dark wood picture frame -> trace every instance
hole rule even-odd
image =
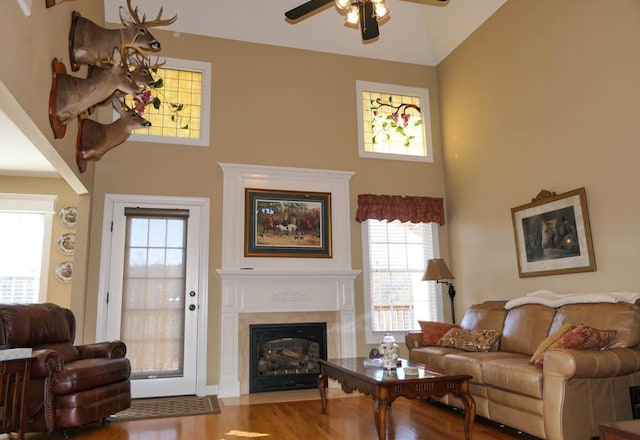
[[[332,258],[331,215],[331,193],[245,188],[245,257],[283,257]]]
[[[513,227],[514,231],[519,274],[520,277],[529,277],[595,271],[596,268],[586,198],[585,187],[557,195],[544,190],[529,203],[511,209]]]

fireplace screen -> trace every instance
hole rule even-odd
[[[250,371],[250,392],[255,392],[312,388],[317,387],[317,379],[320,372],[319,359],[326,359],[326,323],[296,323],[288,324],[250,325],[251,342]]]

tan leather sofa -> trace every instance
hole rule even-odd
[[[598,423],[632,418],[629,387],[640,385],[640,302],[594,303],[569,304],[553,308],[538,304],[527,304],[507,310],[503,301],[492,301],[472,306],[465,314],[460,324],[463,329],[494,329],[500,333],[500,338],[489,352],[469,352],[454,348],[435,346],[422,346],[422,333],[407,333],[406,340],[411,360],[458,374],[472,375],[470,390],[476,402],[478,415],[543,439],[556,440],[587,440],[598,435]],[[529,362],[532,355],[543,341],[566,323],[583,324],[600,329],[613,329],[618,331],[605,350],[593,351],[550,349],[542,367]],[[464,404],[453,396],[443,396],[440,401],[462,409]]]

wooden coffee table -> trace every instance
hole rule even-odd
[[[426,398],[433,396],[442,396],[449,393],[459,397],[463,401],[465,408],[464,430],[466,440],[472,440],[471,432],[476,413],[475,402],[469,392],[469,375],[450,375],[443,371],[435,370],[420,364],[402,360],[402,366],[392,372],[386,371],[380,367],[365,367],[364,362],[365,358],[346,358],[344,359],[321,360],[321,372],[318,382],[322,405],[322,413],[326,414],[327,404],[326,388],[329,378],[336,379],[342,386],[343,391],[348,392],[358,391],[373,398],[374,402],[374,417],[379,440],[386,440],[386,417],[387,409],[397,397],[404,397],[409,399]],[[416,376],[405,375],[404,367],[416,367],[420,373]]]

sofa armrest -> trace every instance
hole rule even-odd
[[[422,347],[423,345],[422,340],[423,342],[423,336],[421,332],[411,332],[405,334],[405,343],[410,353],[412,349],[413,349]]]
[[[114,341],[99,342],[94,344],[78,345],[76,347],[82,359],[101,358],[107,358],[112,359],[125,357],[126,353],[126,346],[122,341],[116,340]]]
[[[42,349],[40,350],[34,350],[32,353],[31,377],[48,377],[51,373],[62,370],[64,363],[59,354],[55,350],[47,349]]]
[[[616,348],[598,351],[580,350],[550,349],[545,356],[543,368],[544,375],[550,375],[568,378],[572,377],[581,378],[606,378],[631,374],[640,371],[640,350],[628,348]]]

